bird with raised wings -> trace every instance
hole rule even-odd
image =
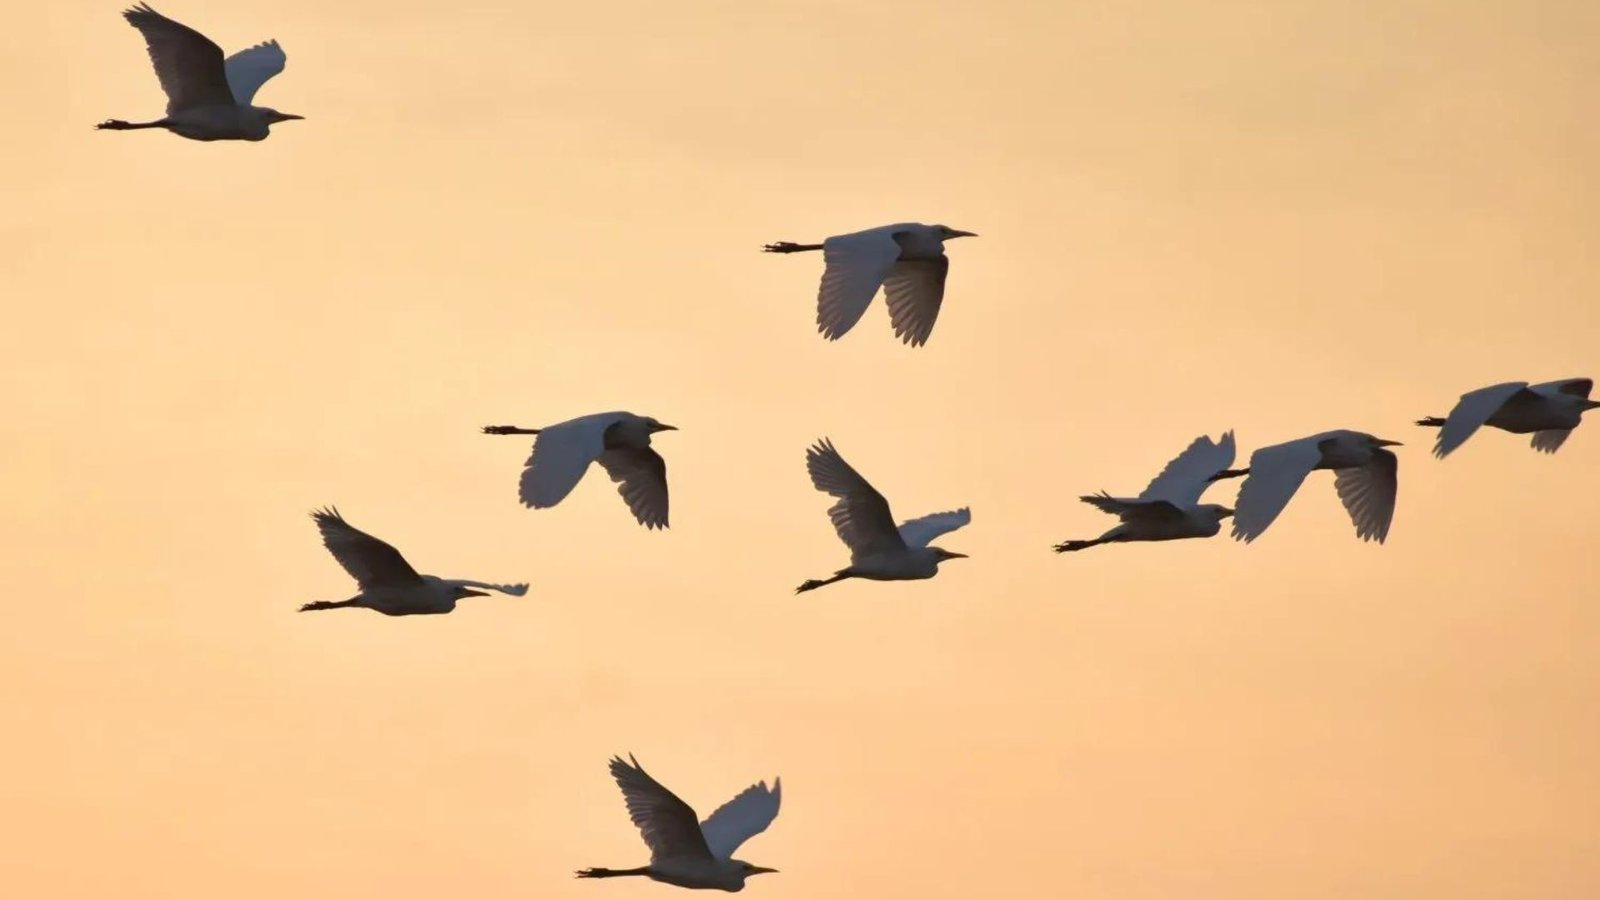
[[[733,858],[732,854],[746,841],[767,829],[778,814],[781,800],[781,781],[776,777],[770,790],[764,781],[751,786],[714,811],[704,822],[699,822],[692,808],[645,772],[630,753],[629,762],[615,756],[610,763],[610,772],[623,794],[629,815],[651,852],[650,865],[628,869],[589,868],[576,872],[578,878],[602,878],[638,876],[681,887],[739,892],[749,876],[778,871]]]
[[[557,505],[572,491],[595,460],[605,469],[637,521],[649,529],[668,528],[668,493],[665,460],[651,447],[651,434],[677,429],[651,418],[620,411],[589,415],[541,428],[524,428],[513,426],[487,426],[482,429],[485,434],[537,436],[520,481],[519,497],[525,506],[540,509]]]
[[[967,556],[929,544],[933,539],[971,523],[969,507],[931,514],[896,525],[886,499],[841,457],[830,441],[825,438],[807,450],[807,470],[815,488],[837,499],[828,514],[840,539],[851,550],[851,564],[826,579],[807,580],[796,589],[796,593],[810,591],[851,577],[885,581],[929,579],[937,575],[939,562]]]
[[[256,93],[265,82],[285,69],[286,55],[276,40],[269,40],[240,51],[225,59],[219,46],[198,32],[155,11],[147,4],[141,3],[123,12],[125,19],[142,34],[161,86],[168,99],[165,117],[144,123],[110,119],[95,126],[102,130],[165,129],[189,139],[203,141],[232,140],[259,141],[268,137],[271,125],[304,117],[252,104]]]
[[[1259,449],[1252,454],[1249,468],[1219,472],[1213,479],[1247,476],[1236,500],[1232,536],[1247,543],[1256,539],[1272,524],[1312,470],[1334,470],[1336,493],[1350,517],[1361,540],[1384,543],[1392,521],[1397,493],[1397,456],[1384,448],[1401,444],[1352,430],[1335,430]]]
[[[825,267],[818,293],[817,329],[828,340],[838,340],[858,322],[881,286],[884,292],[894,333],[907,345],[920,346],[927,342],[941,309],[949,263],[942,247],[947,240],[976,234],[937,224],[902,223],[826,238],[822,244],[774,243],[763,246],[765,252],[788,253],[823,250]]]
[[[1105,492],[1079,497],[1082,501],[1119,518],[1121,523],[1093,540],[1069,540],[1054,546],[1056,553],[1078,551],[1102,544],[1117,542],[1156,541],[1210,537],[1219,533],[1222,519],[1233,514],[1233,509],[1217,504],[1199,504],[1199,498],[1215,479],[1232,464],[1236,453],[1234,435],[1229,430],[1216,442],[1203,435],[1197,438],[1162,470],[1136,498],[1114,497]]]
[[[1515,434],[1534,434],[1530,445],[1539,452],[1555,454],[1578,424],[1584,411],[1600,407],[1600,402],[1588,399],[1594,385],[1590,378],[1576,378],[1537,384],[1510,382],[1479,389],[1462,395],[1447,418],[1426,417],[1417,421],[1417,425],[1441,429],[1433,451],[1441,460],[1458,448],[1480,428],[1485,425]]]
[[[326,548],[358,584],[361,593],[345,601],[308,603],[300,607],[300,612],[343,608],[367,608],[389,616],[441,614],[453,611],[459,599],[476,596],[488,596],[485,589],[519,597],[527,593],[528,584],[497,584],[458,579],[445,579],[418,573],[393,546],[353,527],[334,508],[312,512]]]

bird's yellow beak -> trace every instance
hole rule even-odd
[[[658,431],[677,430],[677,427],[665,424],[658,423],[653,427],[653,431],[660,432]]]
[[[951,238],[965,236],[978,236],[978,234],[972,232],[952,229],[949,235]]]
[[[1233,516],[1235,513],[1235,509],[1223,507],[1219,512],[1220,516],[1225,517]]]
[[[749,874],[777,873],[779,870],[771,868],[756,866],[752,865],[749,870]]]
[[[1375,439],[1374,444],[1379,447],[1396,446],[1403,446],[1401,442],[1382,439]]]

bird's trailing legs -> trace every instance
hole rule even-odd
[[[764,245],[763,251],[773,253],[790,253],[821,250],[825,248],[823,244],[801,244],[790,242],[776,242]]]
[[[529,429],[506,425],[498,426],[484,426],[482,432],[486,434],[505,435],[531,434],[536,435],[540,433],[540,429]]]
[[[1083,550],[1105,543],[1112,542],[1116,539],[1102,537],[1090,540],[1069,540],[1054,546],[1055,552],[1060,553]]]
[[[810,591],[843,580],[856,576],[846,571],[841,571],[829,578],[821,580],[811,579],[804,582],[795,590],[796,594]]]
[[[318,601],[305,604],[298,608],[301,612],[353,607],[357,607],[361,604],[355,599],[343,601]]]
[[[121,120],[109,119],[95,125],[96,130],[131,130],[157,128],[164,128],[168,123],[164,120],[140,123],[133,123]]]
[[[1250,472],[1249,468],[1241,469],[1224,469],[1211,476],[1207,481],[1214,482],[1219,480],[1247,476]]]
[[[1442,428],[1447,420],[1437,417],[1428,416],[1416,421],[1415,424],[1419,426]]]
[[[638,867],[640,868],[618,870],[605,868],[589,868],[576,871],[576,878],[606,878],[624,876],[649,876],[649,867]]]

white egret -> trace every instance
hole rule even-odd
[[[334,602],[311,602],[300,607],[300,612],[351,607],[371,609],[389,616],[451,613],[460,598],[489,595],[479,588],[522,597],[528,590],[528,584],[495,584],[469,580],[445,579],[417,573],[394,547],[349,525],[334,508],[312,513],[326,547],[343,568],[357,581],[361,592],[349,600]]]
[[[631,765],[617,756],[610,761],[610,772],[624,795],[628,812],[651,852],[650,865],[631,869],[588,868],[576,872],[578,878],[600,878],[639,876],[680,887],[738,892],[743,889],[747,876],[778,871],[731,858],[741,844],[768,828],[778,814],[781,798],[781,781],[775,778],[770,790],[764,781],[751,786],[714,811],[702,824],[691,807],[646,773],[630,753]]]
[[[926,343],[941,307],[949,263],[942,246],[946,240],[976,234],[939,225],[902,223],[826,238],[822,244],[773,243],[764,246],[765,252],[784,253],[824,250],[825,270],[819,287],[817,323],[820,333],[830,341],[838,339],[856,324],[882,286],[895,334],[912,347]]]
[[[242,50],[225,59],[219,46],[198,32],[157,12],[143,2],[122,13],[128,22],[142,33],[162,89],[168,98],[165,118],[139,123],[112,119],[95,126],[103,130],[126,130],[164,128],[186,138],[202,141],[231,140],[259,141],[266,138],[273,123],[304,118],[251,104],[260,86],[285,68],[286,56],[277,41],[270,40]]]
[[[649,529],[668,527],[668,492],[665,461],[651,446],[651,434],[678,429],[650,418],[619,411],[589,415],[541,428],[521,428],[514,426],[485,426],[482,431],[487,434],[529,434],[538,436],[521,479],[519,493],[522,504],[537,509],[552,507],[562,501],[580,481],[591,463],[597,460],[607,472],[638,522]]]
[[[1531,385],[1526,382],[1512,382],[1495,385],[1463,394],[1447,418],[1427,417],[1417,421],[1417,425],[1441,428],[1433,453],[1442,459],[1459,447],[1482,426],[1486,425],[1515,434],[1534,434],[1530,445],[1539,452],[1553,453],[1560,448],[1572,430],[1580,424],[1582,412],[1599,407],[1600,402],[1588,399],[1594,382],[1587,377]]]
[[[1384,448],[1401,444],[1352,430],[1335,430],[1259,449],[1252,454],[1249,468],[1219,472],[1212,480],[1248,475],[1236,500],[1232,537],[1249,543],[1261,535],[1277,517],[1311,471],[1322,469],[1335,470],[1335,488],[1361,539],[1384,543],[1392,520],[1397,492],[1397,456]]]
[[[971,523],[970,508],[931,514],[896,525],[886,499],[841,457],[829,440],[823,439],[807,450],[807,468],[815,488],[838,499],[828,512],[837,534],[851,552],[851,565],[826,579],[804,581],[795,592],[805,592],[852,577],[883,581],[928,579],[936,576],[939,562],[967,555],[928,545],[933,539]]]
[[[1094,540],[1070,540],[1054,546],[1057,553],[1076,551],[1110,542],[1161,541],[1215,536],[1220,530],[1222,519],[1233,514],[1233,509],[1217,504],[1198,504],[1199,498],[1216,477],[1232,464],[1236,452],[1234,434],[1229,430],[1215,443],[1207,436],[1198,437],[1154,478],[1137,498],[1117,498],[1105,493],[1080,497],[1082,501],[1120,518],[1120,524]]]

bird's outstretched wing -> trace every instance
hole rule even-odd
[[[894,263],[882,282],[891,321],[895,334],[905,343],[914,347],[924,345],[930,335],[940,311],[949,265],[948,257],[941,256],[934,259],[902,259]]]
[[[1385,541],[1393,517],[1397,494],[1397,456],[1388,450],[1376,449],[1369,464],[1359,467],[1338,469],[1335,473],[1335,488],[1356,529],[1357,536],[1364,541],[1374,540],[1381,544]]]
[[[1560,448],[1571,433],[1571,429],[1549,429],[1536,432],[1531,440],[1531,445],[1536,451],[1553,454]]]
[[[623,793],[630,818],[637,827],[650,850],[652,865],[668,860],[707,859],[711,854],[695,813],[691,807],[646,773],[630,754],[631,764],[615,756],[610,763],[611,774]]]
[[[1118,516],[1124,522],[1136,520],[1150,521],[1173,520],[1182,519],[1185,513],[1170,501],[1163,499],[1154,500],[1118,498],[1101,491],[1101,494],[1081,496],[1080,500],[1091,505],[1104,512]]]
[[[1257,538],[1271,525],[1321,458],[1320,444],[1325,435],[1318,435],[1258,449],[1251,455],[1249,474],[1241,487],[1236,503],[1232,535],[1235,539],[1250,542]]]
[[[664,459],[652,448],[622,447],[604,450],[597,459],[613,481],[619,484],[619,492],[639,523],[650,529],[668,528],[668,491]]]
[[[817,320],[819,332],[828,340],[836,340],[850,330],[859,320],[898,259],[900,248],[890,229],[874,229],[866,231],[826,238],[824,242],[825,269],[819,286]]]
[[[1458,448],[1506,404],[1529,388],[1527,382],[1508,382],[1479,389],[1463,394],[1449,414],[1439,432],[1433,451],[1434,456],[1442,459]]]
[[[393,546],[349,525],[334,508],[312,512],[326,548],[365,592],[375,588],[408,586],[422,583],[422,578]]]
[[[1139,496],[1140,501],[1164,500],[1179,508],[1193,507],[1210,484],[1213,476],[1231,466],[1237,453],[1234,436],[1230,429],[1217,442],[1204,435],[1198,437],[1154,478]]]
[[[960,528],[970,523],[971,519],[970,507],[963,507],[957,510],[934,513],[902,522],[898,529],[901,538],[907,547],[924,547],[940,536]]]
[[[839,537],[851,551],[853,559],[906,547],[905,542],[895,525],[888,503],[867,481],[842,458],[826,437],[807,450],[807,468],[813,484],[819,490],[838,499],[829,510],[829,515]]]
[[[454,579],[450,583],[460,586],[493,590],[510,596],[525,596],[530,586],[526,583],[504,584],[488,583],[470,580]]]
[[[159,81],[168,98],[167,115],[190,108],[234,104],[234,96],[229,86],[220,47],[200,33],[157,12],[147,4],[141,3],[123,12],[125,19],[142,34]]]
[[[1590,396],[1593,386],[1593,381],[1589,378],[1574,378],[1531,385],[1530,390],[1539,393],[1546,393],[1551,392],[1567,394],[1586,398]]]
[[[286,63],[286,55],[276,40],[269,40],[240,51],[227,58],[224,63],[226,79],[235,102],[246,107],[251,104],[255,95],[264,83],[284,70]]]
[[[520,481],[519,497],[524,505],[537,509],[552,507],[565,498],[582,478],[591,463],[605,451],[604,435],[607,428],[628,414],[621,412],[610,412],[584,416],[541,429]]]
[[[728,860],[744,842],[767,829],[778,814],[781,801],[781,780],[776,777],[770,790],[764,781],[749,787],[715,810],[700,826],[710,853],[718,859]]]

